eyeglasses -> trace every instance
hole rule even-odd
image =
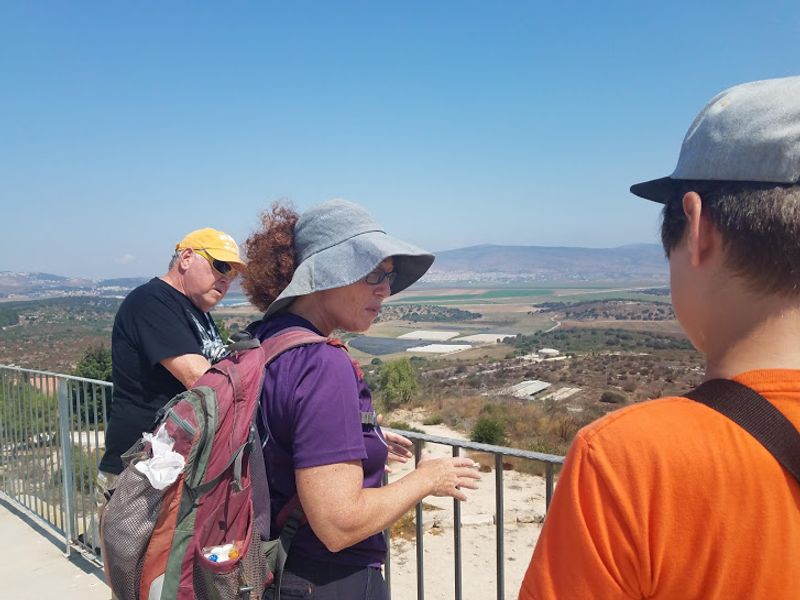
[[[397,271],[392,271],[386,272],[379,268],[376,268],[365,277],[364,280],[367,284],[374,285],[380,285],[386,278],[391,287],[397,276]]]
[[[209,255],[204,249],[195,249],[193,251],[208,261],[212,268],[220,274],[230,279],[232,279],[236,277],[238,273],[232,264],[228,262],[218,260]]]

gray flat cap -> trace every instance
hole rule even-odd
[[[358,205],[344,200],[331,200],[310,209],[300,216],[294,228],[294,245],[297,263],[291,282],[269,306],[264,316],[268,317],[286,307],[297,297],[323,290],[346,286],[362,279],[379,265],[385,258],[394,257],[394,271],[398,273],[391,287],[392,295],[406,288],[419,279],[430,267],[435,259],[433,255],[412,245],[389,236],[365,209]]]
[[[684,139],[676,168],[670,176],[633,185],[629,190],[635,195],[661,203],[668,200],[680,182],[686,180],[757,182],[792,185],[800,181],[800,76],[746,83],[731,88],[715,96],[704,108],[693,122]]]

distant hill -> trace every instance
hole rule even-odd
[[[662,247],[656,244],[639,244],[610,248],[480,245],[436,253],[436,261],[424,280],[430,282],[459,281],[511,282],[542,281],[618,281],[644,280],[666,281],[668,277],[668,266]]]
[[[83,278],[71,278],[45,273],[0,271],[0,299],[9,300],[19,300],[77,296],[123,297],[134,288],[148,281],[152,277],[130,277],[95,280]],[[239,278],[231,284],[229,291],[230,296],[242,293]]]
[[[608,248],[481,245],[438,252],[434,264],[422,281],[430,283],[450,282],[506,283],[545,282],[612,282],[641,281],[666,282],[668,278],[667,262],[660,246],[655,244],[641,244]],[[81,295],[122,296],[151,278],[147,277],[114,278],[98,280],[71,278],[45,273],[0,271],[0,299],[35,298]],[[238,277],[230,287],[229,297],[243,295]]]
[[[39,273],[0,271],[0,297],[6,297],[14,295],[24,296],[35,295],[60,295],[77,292],[87,292],[95,287],[93,280],[80,278],[69,278],[47,273]]]

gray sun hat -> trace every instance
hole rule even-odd
[[[629,190],[635,195],[664,204],[684,180],[753,182],[792,185],[800,181],[800,76],[746,83],[727,89],[713,98],[694,120],[684,139],[676,168],[670,176],[633,185]]]
[[[391,286],[391,295],[408,287],[425,274],[435,260],[433,255],[419,248],[389,236],[365,209],[358,205],[344,200],[331,200],[310,209],[300,216],[294,228],[294,246],[297,263],[291,282],[269,306],[263,317],[267,317],[287,307],[295,298],[318,291],[341,287],[354,283],[365,277],[386,258],[393,257],[396,277]]]

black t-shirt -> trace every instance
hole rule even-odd
[[[213,361],[222,350],[223,343],[211,316],[201,311],[183,294],[159,278],[154,278],[130,293],[122,303],[115,318],[112,336],[112,377],[114,385],[111,412],[105,438],[106,450],[99,469],[111,473],[120,473],[123,467],[120,456],[129,449],[144,432],[152,431],[156,412],[173,397],[186,388],[159,362],[167,358],[188,354],[200,354]]]

